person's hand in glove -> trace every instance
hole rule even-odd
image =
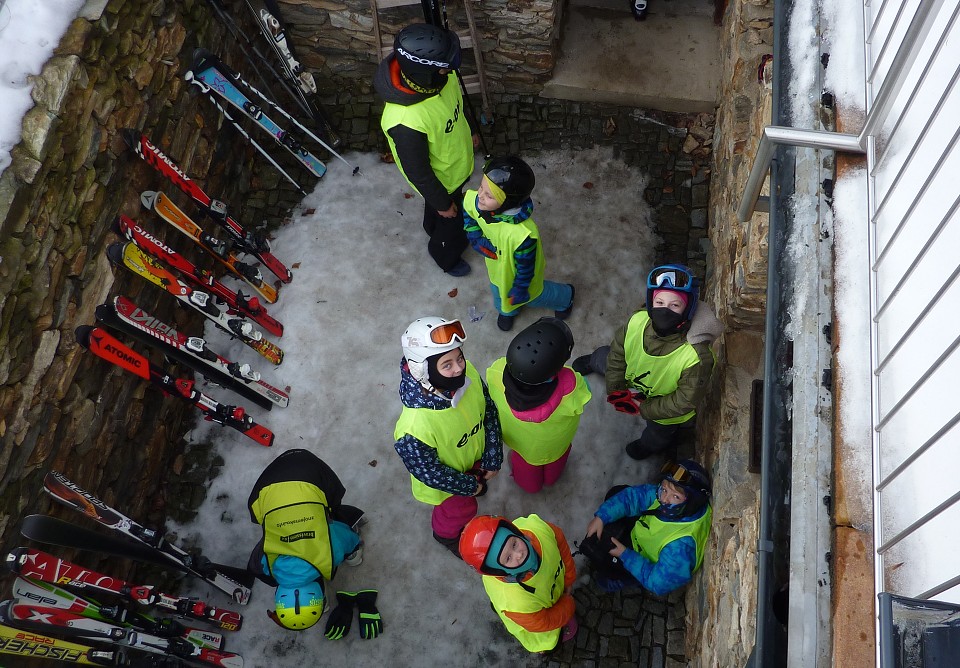
[[[325,636],[331,640],[337,640],[342,638],[348,634],[352,623],[354,605],[356,596],[353,592],[338,591],[336,595],[338,605],[332,612],[326,624],[325,631]]]
[[[613,405],[616,410],[627,414],[636,415],[640,413],[640,407],[636,396],[628,389],[611,392],[607,397],[607,402]]]
[[[382,633],[383,627],[381,616],[375,604],[378,594],[377,590],[363,590],[355,594],[359,620],[361,637],[364,639],[370,639],[375,638]]]
[[[530,301],[530,295],[527,287],[520,287],[514,286],[508,293],[508,300],[511,305],[521,305]]]

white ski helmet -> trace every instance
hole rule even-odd
[[[425,316],[417,319],[407,327],[401,338],[401,346],[412,376],[419,382],[423,382],[427,376],[427,358],[459,348],[466,339],[466,335],[459,320],[448,320],[438,316]]]

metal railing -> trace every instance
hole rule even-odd
[[[737,214],[740,221],[750,220],[777,146],[785,145],[866,154],[869,276],[870,306],[871,423],[876,593],[885,592],[924,600],[936,597],[960,601],[960,538],[953,539],[960,514],[960,478],[952,468],[960,442],[960,400],[945,388],[955,386],[960,374],[960,180],[960,4],[954,0],[864,0],[866,119],[857,135],[772,126],[765,129]],[[771,505],[761,498],[761,521]]]

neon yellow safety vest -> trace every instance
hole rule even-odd
[[[537,423],[523,421],[516,417],[507,402],[503,380],[506,357],[495,360],[486,373],[489,392],[498,409],[504,442],[520,455],[527,463],[534,465],[544,465],[558,460],[570,445],[577,430],[584,407],[591,397],[590,390],[582,376],[576,373],[576,384],[573,391],[564,396],[555,410],[545,421]]]
[[[466,374],[471,383],[456,407],[440,410],[428,408],[413,408],[404,406],[395,428],[394,438],[398,439],[407,433],[435,450],[442,463],[460,472],[467,472],[481,458],[485,444],[485,432],[484,421],[486,404],[479,374],[473,365],[466,361]],[[427,486],[411,475],[412,494],[417,500],[432,505],[438,505],[453,494]]]
[[[712,514],[712,507],[708,505],[705,513],[698,519],[688,522],[666,522],[652,515],[645,516],[636,522],[631,532],[631,540],[633,549],[642,554],[652,562],[657,563],[661,551],[667,544],[683,537],[690,536],[696,543],[696,561],[693,571],[698,570],[702,563],[707,538],[710,530]],[[660,506],[659,500],[655,500],[649,509],[654,510]]]
[[[398,158],[394,141],[388,132],[393,127],[402,125],[426,135],[428,140],[429,160],[433,172],[449,193],[454,192],[471,177],[474,167],[473,144],[470,129],[463,112],[463,101],[456,73],[451,73],[440,93],[408,106],[392,103],[385,104],[381,119],[381,127],[386,136],[396,164],[407,181],[416,190],[403,170],[402,163]]]
[[[319,487],[304,481],[288,481],[266,485],[250,507],[257,521],[264,527],[264,551],[271,573],[277,556],[285,555],[298,557],[310,563],[328,580],[332,577],[333,564],[328,519],[329,510],[326,495]]]
[[[482,218],[476,206],[477,190],[467,190],[464,199],[464,211],[477,222],[484,235],[496,249],[497,259],[485,258],[489,281],[499,290],[502,312],[509,313],[519,308],[524,304],[508,304],[508,294],[513,285],[517,273],[513,255],[528,236],[538,240],[535,258],[534,274],[529,287],[529,301],[536,299],[543,291],[545,260],[536,225],[532,218],[516,223],[497,222],[489,223]]]
[[[482,577],[483,584],[492,604],[509,632],[516,637],[529,652],[539,652],[552,649],[558,644],[560,629],[542,632],[532,632],[525,629],[505,615],[506,612],[521,613],[531,613],[552,607],[564,594],[565,569],[553,529],[535,513],[527,517],[517,519],[513,524],[518,528],[534,534],[541,545],[540,565],[535,574],[522,583],[506,582],[495,576],[486,575]]]
[[[626,365],[626,380],[629,386],[640,391],[642,395],[648,398],[668,395],[676,391],[682,371],[699,363],[699,357],[695,349],[689,344],[685,343],[669,354],[662,356],[648,355],[643,346],[643,334],[651,319],[645,309],[634,314],[629,321],[624,341],[624,349]],[[655,422],[666,425],[679,424],[687,421],[695,416],[695,409],[679,417],[656,419]]]

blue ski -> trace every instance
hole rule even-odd
[[[210,52],[203,49],[197,49],[194,54],[194,61],[192,69],[186,75],[187,80],[197,84],[205,93],[214,92],[239,110],[273,136],[279,144],[287,150],[308,170],[319,179],[326,173],[326,165],[308,151],[288,132],[284,130],[265,114],[262,108],[253,102],[237,87],[226,73],[228,69]]]

